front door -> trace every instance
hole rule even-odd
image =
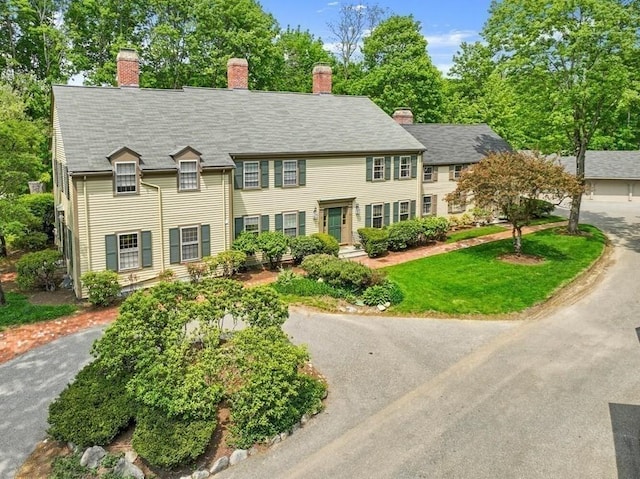
[[[341,224],[342,226],[342,208],[338,207],[339,208],[329,208],[328,213],[328,234],[332,236],[337,239],[339,243],[342,243]]]

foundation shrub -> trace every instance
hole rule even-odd
[[[299,236],[290,239],[290,246],[291,254],[295,264],[299,265],[305,257],[313,254],[324,253],[325,246],[320,238],[312,236]]]
[[[83,274],[81,278],[82,283],[88,289],[88,298],[90,303],[96,306],[107,306],[116,301],[121,291],[121,287],[118,280],[118,275],[115,271],[105,270],[106,271],[93,272],[91,271]]]
[[[322,242],[323,246],[321,250],[317,252],[332,255],[337,257],[339,252],[339,243],[337,239],[330,235],[325,233],[316,233],[310,236],[318,239]]]
[[[387,229],[371,228],[360,228],[358,231],[363,248],[369,257],[375,257],[383,255],[388,251],[389,245],[389,233]]]
[[[48,291],[52,291],[56,289],[56,277],[57,265],[62,257],[59,251],[53,250],[44,250],[23,255],[16,263],[17,273],[17,282],[21,289],[44,289]]]

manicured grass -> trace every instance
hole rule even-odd
[[[463,240],[479,237],[501,232],[508,231],[508,229],[503,226],[495,225],[487,225],[489,226],[476,227],[464,230],[449,234],[447,237],[446,243],[451,243]]]
[[[53,319],[73,313],[77,309],[75,305],[37,305],[31,304],[26,296],[11,292],[6,292],[7,305],[0,308],[0,329],[13,325],[28,324]]]
[[[532,226],[552,223],[564,221],[568,219],[563,217],[554,215],[550,215],[550,216],[539,218],[537,218],[531,221],[529,226]]]
[[[523,237],[523,253],[544,257],[545,261],[534,265],[520,265],[507,263],[498,259],[501,254],[512,252],[512,239],[488,243],[385,268],[388,278],[398,283],[405,294],[405,300],[390,310],[403,313],[422,313],[435,311],[450,314],[497,314],[521,311],[546,299],[559,287],[569,281],[590,265],[601,255],[607,239],[597,228],[584,224],[581,228],[588,235],[572,236],[560,234],[556,228],[542,231]]]

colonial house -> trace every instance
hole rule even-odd
[[[586,185],[584,198],[589,200],[610,201],[634,201],[640,198],[640,150],[624,151],[598,151],[592,150],[585,153],[585,181]],[[567,171],[576,174],[576,158],[565,156],[560,158],[560,161]]]

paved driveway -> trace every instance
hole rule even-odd
[[[591,213],[583,219],[602,225],[617,235],[614,264],[589,296],[540,320],[521,322],[394,319],[314,314],[294,311],[285,328],[295,341],[308,344],[316,365],[327,375],[331,388],[326,410],[297,433],[266,454],[255,456],[219,475],[225,478],[352,478],[627,478],[638,477],[638,432],[640,428],[640,346],[634,329],[640,325],[638,279],[640,244],[637,234],[640,210],[635,204],[607,205],[585,202]],[[91,331],[60,340],[0,366],[0,476],[9,478],[45,430],[46,406],[87,359],[89,344],[100,331]]]

